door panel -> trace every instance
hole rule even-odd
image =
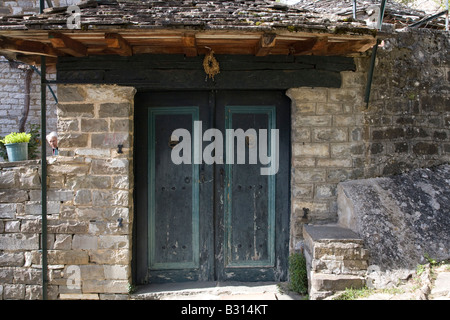
[[[149,197],[150,202],[149,211],[149,234],[150,258],[149,264],[151,270],[172,269],[198,268],[199,256],[199,178],[198,165],[193,164],[192,157],[189,165],[182,163],[176,166],[171,158],[171,153],[176,145],[176,140],[172,136],[172,132],[179,128],[184,128],[191,132],[193,128],[193,122],[199,120],[199,112],[198,107],[177,107],[167,108],[161,107],[151,109],[149,113],[149,149],[150,155],[149,168],[150,178]]]
[[[256,106],[225,106],[225,130],[237,130],[241,129],[249,134],[243,141],[236,140],[232,149],[227,147],[227,154],[232,153],[235,164],[225,163],[226,172],[225,205],[225,267],[253,267],[257,266],[274,267],[274,253],[275,196],[275,183],[274,175],[261,175],[261,163],[257,159],[261,150],[259,130],[267,130],[274,129],[275,106],[262,107]],[[239,165],[238,154],[245,150],[245,162]]]

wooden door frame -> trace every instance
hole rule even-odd
[[[142,145],[148,146],[148,137],[145,133],[147,128],[146,118],[145,96],[154,93],[167,91],[140,90],[136,95],[135,100],[134,150],[135,190],[134,194],[135,208],[135,215],[133,229],[132,279],[135,284],[145,284],[148,280],[148,271],[149,267],[146,263],[148,260],[148,246],[145,245],[146,239],[143,239],[142,234],[147,234],[148,230],[145,230],[149,222],[148,218],[138,212],[138,210],[148,212],[148,206],[146,198],[148,193],[147,188],[139,178],[141,176],[147,176],[147,170],[142,169],[147,167],[148,157],[144,156],[146,152],[145,148],[141,148]],[[277,119],[277,126],[288,126],[287,131],[287,141],[289,152],[287,156],[288,165],[286,169],[288,175],[286,181],[286,198],[283,204],[287,213],[281,217],[282,221],[277,221],[283,225],[279,229],[283,234],[284,239],[282,244],[274,243],[275,249],[284,251],[283,261],[279,262],[278,278],[283,281],[287,279],[287,263],[289,251],[289,239],[290,235],[289,228],[291,212],[290,207],[290,180],[291,138],[290,103],[286,103],[289,108],[286,113],[288,118],[282,119]],[[201,94],[208,93],[208,104],[211,109],[210,118],[211,122],[211,126],[216,127],[215,121],[216,117],[215,106],[215,91],[199,90],[186,91],[188,94],[198,92]],[[215,273],[202,280],[213,280],[218,279],[217,268],[213,268]],[[211,166],[217,169],[211,173],[214,179],[220,178],[220,173],[215,166]],[[284,91],[274,90],[273,92],[278,92],[279,96],[289,101]],[[213,253],[207,263],[216,263]],[[217,200],[213,199],[213,210],[216,211]],[[218,222],[215,220],[215,235],[218,231]],[[218,244],[214,243],[214,251],[218,250]],[[214,241],[222,241],[214,236]],[[232,92],[240,92],[237,90],[229,90]],[[247,92],[256,90],[242,90]],[[214,197],[217,192],[213,192]]]

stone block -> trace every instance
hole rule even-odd
[[[303,115],[293,119],[293,127],[308,127],[327,126],[331,126],[332,124],[332,115]]]
[[[356,289],[364,287],[365,281],[363,277],[350,275],[321,274],[315,274],[311,280],[311,291],[331,291],[333,292],[345,290],[347,288],[352,288]]]
[[[48,174],[51,175],[72,174],[87,174],[89,170],[90,166],[88,164],[80,163],[77,164],[73,163],[54,163],[56,164],[49,165],[48,168]]]
[[[114,265],[128,265],[130,261],[131,256],[131,252],[127,249],[118,249],[120,250],[112,249],[99,249],[89,253],[89,258],[91,263],[101,264]]]
[[[129,236],[125,235],[100,235],[98,238],[98,245],[99,249],[129,249],[130,245],[130,243]]]
[[[111,155],[110,150],[103,149],[99,148],[81,148],[79,149],[75,149],[75,153],[76,155],[89,157],[96,158],[105,158],[105,157],[109,158]]]
[[[422,155],[431,155],[438,154],[438,147],[437,145],[433,143],[419,142],[420,143],[416,143],[413,147],[413,151],[415,154]]]
[[[79,250],[48,250],[48,263],[51,264],[75,265],[83,265],[89,263],[89,256],[87,251]]]
[[[326,170],[322,169],[296,169],[294,173],[294,183],[299,184],[311,182],[325,182],[326,180]]]
[[[84,86],[62,85],[58,85],[57,94],[58,92],[58,101],[62,103],[69,102],[80,102],[85,100],[86,93],[84,89]]]
[[[5,233],[19,232],[20,230],[20,221],[16,220],[12,220],[14,221],[5,221],[4,225],[4,229]]]
[[[28,193],[24,190],[0,189],[0,203],[12,203],[23,202],[28,200]],[[1,216],[1,208],[0,210],[0,218]]]
[[[327,102],[328,90],[329,89],[321,88],[292,88],[287,91],[286,94],[292,100],[296,102]]]
[[[343,108],[342,103],[318,103],[316,108],[316,112],[318,115],[323,114],[340,114],[343,112]]]
[[[344,142],[348,140],[348,132],[347,128],[313,128],[312,133],[313,141],[322,142]]]
[[[89,175],[87,176],[77,176],[68,178],[67,185],[68,188],[73,190],[86,189],[111,189],[111,176],[97,176]]]
[[[41,284],[42,274],[42,270],[38,269],[30,268],[15,268],[14,273],[14,283],[16,283],[30,285],[35,284],[33,285]]]
[[[25,296],[25,284],[4,284],[3,287],[3,299],[6,300],[24,300]]]
[[[109,159],[105,160],[99,159],[94,159],[92,162],[92,173],[95,174],[110,174],[108,175],[117,174],[127,174],[129,171],[129,160],[121,158],[117,158],[115,159]]]
[[[59,250],[70,250],[72,247],[72,235],[62,234],[56,234],[55,236],[55,240],[52,249]]]
[[[119,265],[105,265],[103,266],[104,270],[105,279],[118,280],[128,280],[131,274],[131,272],[129,266]]]
[[[25,204],[25,214],[34,215],[41,215],[42,213],[42,207],[40,202],[36,202],[30,201]],[[57,201],[47,201],[47,214],[56,214],[60,213],[61,202]]]
[[[100,134],[95,133],[91,134],[91,148],[112,148],[117,149],[118,145],[123,145],[124,149],[130,147],[130,135],[127,133],[116,132],[118,133],[98,133]]]
[[[72,133],[63,133],[59,135],[58,142],[58,146],[61,148],[74,148],[87,147],[89,135],[88,134]]]
[[[329,157],[330,153],[330,148],[328,144],[320,143],[295,143],[293,147],[293,152],[294,156],[299,157]]]
[[[17,204],[13,203],[0,203],[0,218],[5,219],[14,219],[17,211]]]
[[[319,158],[315,161],[317,161],[317,167],[321,167],[340,168],[351,168],[353,164],[353,162],[351,158],[336,158],[332,159],[328,158]]]
[[[14,272],[15,268],[1,268],[0,271],[0,281],[2,284],[7,283],[12,283],[14,278]]]
[[[0,250],[22,251],[23,250],[32,250],[39,249],[39,235],[35,234],[25,234],[14,233],[10,234],[0,234]]]
[[[94,105],[92,104],[58,104],[57,110],[58,112],[58,117],[61,118],[75,118],[79,117],[84,118],[93,118],[94,116]]]
[[[0,189],[5,189],[12,188],[16,186],[16,175],[15,171],[0,171]]]
[[[81,121],[81,132],[104,132],[108,131],[108,123],[106,120],[102,119],[88,119],[82,118]]]
[[[22,252],[0,252],[0,267],[22,267],[24,264],[24,253]]]
[[[99,117],[102,118],[106,118],[115,117],[113,118],[122,117],[129,117],[131,114],[131,104],[129,103],[104,103],[100,105],[99,113]]]
[[[84,221],[68,220],[48,220],[48,232],[50,233],[61,234],[82,234],[87,233],[88,229],[88,222]]]
[[[41,181],[40,176],[38,171],[34,169],[28,169],[24,172],[19,173],[19,183],[21,188],[26,189],[40,188],[41,186]]]
[[[79,119],[70,119],[64,120],[62,119],[58,119],[57,126],[58,133],[59,132],[76,132],[80,131]]]
[[[82,289],[83,293],[128,293],[129,284],[127,280],[83,280],[82,283]]]
[[[92,250],[96,250],[98,247],[98,236],[74,234],[72,242],[72,249]]]
[[[133,122],[128,119],[113,119],[115,120],[111,120],[111,126],[110,130],[113,132],[132,132],[133,130]]]
[[[92,194],[91,190],[85,190],[81,189],[83,190],[77,190],[74,199],[74,204],[77,205],[87,205],[91,203],[92,201]]]

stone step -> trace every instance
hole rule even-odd
[[[336,225],[305,225],[303,229],[304,243],[304,254],[306,259],[309,287],[309,293],[310,299],[323,299],[347,288],[362,288],[365,284],[365,277],[368,265],[368,254],[364,247],[363,241],[356,233],[349,229]]]
[[[364,277],[351,275],[342,275],[328,274],[316,273],[312,275],[311,284],[311,288],[317,291],[341,291],[350,288],[356,289],[364,287],[365,283]]]

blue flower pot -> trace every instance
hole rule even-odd
[[[24,142],[26,143],[19,143],[5,144],[6,150],[7,150],[8,160],[11,162],[28,160],[28,142]]]

